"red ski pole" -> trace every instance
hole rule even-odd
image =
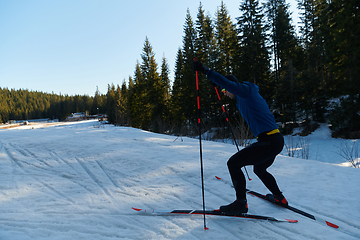
[[[199,88],[198,71],[196,71],[196,84],[197,100],[197,104],[198,122],[199,136],[200,154],[201,175],[202,193],[203,206],[204,224],[204,229],[206,230],[210,229],[206,227],[206,223],[205,206],[205,196],[203,170],[202,150],[201,135],[201,120],[200,115],[201,117],[200,110],[200,99]],[[197,61],[198,61],[196,57],[192,60]]]
[[[222,101],[217,88],[214,83],[214,87],[219,101],[224,114],[227,122],[229,126],[233,138],[238,151],[240,151],[239,148],[238,143],[237,143],[233,129],[226,112],[224,107],[222,103]],[[245,171],[247,176],[250,182],[252,180],[249,176],[248,172],[245,166],[244,167]]]

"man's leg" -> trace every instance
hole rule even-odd
[[[270,143],[266,142],[257,142],[243,149],[235,154],[228,160],[227,164],[236,193],[237,199],[246,199],[246,180],[241,168],[248,165],[255,165],[267,160],[269,151],[271,152]]]
[[[275,179],[267,170],[267,168],[273,164],[275,157],[272,158],[260,164],[256,165],[254,165],[254,172],[268,189],[275,195],[280,195],[281,193]]]

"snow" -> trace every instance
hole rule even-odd
[[[336,164],[340,166],[352,166],[349,162],[340,155],[340,149],[344,147],[347,141],[349,147],[354,145],[352,144],[356,141],[355,147],[357,147],[360,153],[360,141],[356,139],[350,140],[331,138],[331,132],[329,128],[329,124],[322,123],[316,131],[308,136],[304,137],[294,136],[285,136],[286,143],[288,143],[290,138],[293,142],[293,145],[300,145],[299,140],[301,137],[303,145],[306,145],[309,157],[308,159],[315,160],[322,162],[331,163]],[[296,154],[295,152],[295,156],[301,156],[302,149],[300,148]],[[286,151],[286,146],[281,154],[288,155]]]
[[[269,169],[275,176],[284,194],[292,205],[310,213],[317,217],[337,224],[341,228],[335,229],[285,209],[276,206],[256,197],[248,196],[249,209],[250,213],[290,219],[298,219],[299,223],[281,223],[214,216],[206,218],[206,224],[209,230],[204,231],[203,216],[150,216],[133,211],[131,207],[150,209],[202,209],[202,203],[198,139],[157,134],[128,127],[102,126],[94,120],[73,123],[41,124],[24,126],[8,129],[0,129],[0,239],[134,239],[360,239],[360,207],[359,203],[360,189],[357,185],[360,181],[359,169],[343,166],[345,161],[336,153],[336,149],[343,140],[331,139],[326,124],[322,125],[316,132],[309,136],[309,160],[289,157],[283,152]],[[236,150],[235,145],[207,141],[203,141],[203,154],[206,209],[213,209],[234,201],[234,191],[231,186],[216,179],[215,175],[230,180],[226,164],[227,160]],[[267,190],[260,181],[252,172],[252,167],[247,167],[252,181],[248,182],[248,188],[266,194]]]

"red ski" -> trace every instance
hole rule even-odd
[[[205,210],[205,215],[222,216],[233,217],[249,219],[260,220],[265,220],[279,222],[283,222],[294,223],[298,222],[297,220],[287,219],[282,219],[266,216],[249,214],[245,213],[240,215],[226,215],[222,214],[218,209],[216,210]],[[204,211],[202,210],[149,210],[138,208],[136,208],[132,207],[133,210],[146,214],[163,215],[204,215]]]
[[[286,208],[296,213],[300,214],[304,216],[320,222],[325,224],[331,227],[335,228],[339,228],[339,226],[323,219],[319,217],[315,217],[315,216],[311,214],[296,208],[289,205],[286,206],[286,205],[279,204],[275,202],[271,201],[267,198],[266,199],[266,195],[261,194],[257,192],[247,189],[246,189],[248,194],[258,197],[275,204],[282,207]],[[226,184],[230,183],[229,182],[217,176],[215,176],[215,178],[225,183]]]

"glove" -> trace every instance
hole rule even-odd
[[[201,62],[195,61],[193,63],[193,69],[196,71],[204,73],[202,74],[207,74],[207,73],[209,70],[209,68],[205,67]]]

